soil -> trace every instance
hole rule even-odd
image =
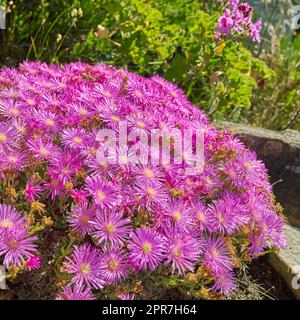
[[[290,290],[287,285],[282,278],[269,264],[267,260],[268,256],[264,256],[254,261],[249,265],[244,265],[239,271],[238,276],[238,287],[236,291],[229,297],[226,299],[233,300],[295,300],[295,298]]]

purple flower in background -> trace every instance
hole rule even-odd
[[[231,33],[231,31],[234,25],[234,22],[232,18],[230,17],[225,16],[221,16],[218,21],[218,26],[217,24],[216,29],[223,35],[230,35]]]
[[[238,7],[240,0],[230,0],[229,2],[229,6],[234,10],[236,10]]]
[[[254,42],[260,42],[261,40],[261,34],[262,26],[262,22],[260,20],[253,24],[251,25],[249,29],[250,36],[251,36]]]
[[[219,32],[214,35],[215,42],[219,40],[220,36],[239,35],[250,36],[254,42],[260,42],[260,35],[262,27],[261,21],[258,21],[254,24],[252,20],[253,13],[252,15],[253,9],[248,3],[242,3],[238,0],[230,0],[226,5],[223,15],[219,18],[218,23],[215,28]]]

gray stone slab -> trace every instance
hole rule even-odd
[[[296,298],[300,300],[300,228],[298,228],[289,224],[286,224],[285,231],[288,243],[288,248],[275,253],[270,254],[269,259],[270,263],[277,272],[279,272],[291,290],[294,294]]]

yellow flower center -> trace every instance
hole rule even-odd
[[[50,126],[54,126],[55,123],[53,119],[47,119],[46,118],[45,123]]]
[[[252,166],[250,162],[246,162],[244,165],[245,169],[248,170],[252,168]]]
[[[8,219],[5,219],[0,222],[0,226],[4,228],[11,228],[13,226],[13,222],[12,221]]]
[[[180,248],[176,248],[173,250],[174,256],[179,257],[181,256],[181,252]]]
[[[19,115],[20,112],[19,111],[17,108],[13,108],[11,109],[11,113],[14,117],[15,116]]]
[[[41,155],[48,155],[49,153],[49,152],[46,148],[42,147],[43,148],[39,148],[41,149],[39,150]]]
[[[137,121],[137,126],[141,128],[145,128],[146,125],[145,124],[143,121]]]
[[[106,228],[107,232],[111,233],[115,232],[116,228],[112,223],[110,223],[106,225]]]
[[[18,133],[19,132],[22,134],[26,133],[25,132],[25,128],[23,127],[19,127],[18,129]]]
[[[135,95],[138,97],[142,97],[143,95],[141,91],[137,90],[135,90]]]
[[[74,143],[78,144],[82,144],[83,140],[81,137],[74,137],[73,140]]]
[[[102,190],[98,190],[96,194],[96,197],[99,199],[97,200],[104,201],[106,198],[106,196]]]
[[[144,253],[150,253],[152,250],[152,245],[148,242],[146,242],[142,244],[142,248]]]
[[[128,159],[126,155],[122,155],[124,156],[120,156],[120,163],[124,165],[127,164],[128,164]]]
[[[152,170],[148,168],[145,168],[144,171],[144,173],[147,178],[153,178],[154,176],[154,174]]]
[[[17,248],[19,244],[17,240],[13,240],[9,243],[9,247],[12,249],[16,249]]]
[[[32,99],[27,99],[27,101],[26,101],[28,105],[33,106],[35,105],[35,101]]]
[[[18,159],[17,158],[16,156],[9,156],[8,159],[9,162],[12,163],[16,163]]]
[[[117,124],[120,120],[120,117],[116,115],[112,115],[111,117],[112,121],[117,122]]]
[[[103,94],[105,97],[110,97],[111,95],[109,91],[104,91]]]
[[[173,214],[173,218],[175,222],[180,221],[182,217],[181,213],[179,211],[175,211]]]
[[[200,211],[200,212],[197,213],[197,217],[199,222],[205,222],[206,220],[204,213]]]
[[[80,108],[79,110],[79,114],[82,115],[86,115],[88,113],[87,109],[83,108]]]
[[[117,269],[119,265],[119,263],[115,260],[113,259],[109,261],[108,264],[109,269],[113,271]]]
[[[90,264],[86,263],[83,263],[81,266],[80,270],[83,275],[88,275],[90,272]]]
[[[224,218],[222,213],[220,211],[217,215],[217,217],[220,223],[221,221],[221,223],[224,222]]]
[[[151,187],[150,186],[147,190],[147,194],[150,196],[154,196],[156,193],[155,189]]]
[[[219,253],[217,249],[215,248],[213,248],[211,254],[212,252],[212,256],[216,258],[217,257],[219,256]]]
[[[0,142],[3,142],[7,140],[7,138],[5,134],[1,133],[0,134]]]
[[[82,214],[81,219],[82,224],[87,225],[89,224],[89,216],[87,215],[83,215]]]
[[[71,172],[69,168],[63,168],[62,171],[63,173],[68,174]]]

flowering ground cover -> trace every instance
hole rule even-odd
[[[208,298],[232,293],[236,287],[235,271],[244,261],[248,262],[270,249],[283,248],[286,244],[282,229],[281,207],[276,203],[264,164],[237,139],[227,132],[214,129],[203,111],[191,104],[179,88],[156,75],[148,79],[129,72],[100,64],[90,65],[80,62],[59,66],[36,62],[24,62],[17,68],[2,68],[0,72],[0,256],[11,280],[15,279],[35,269],[47,270],[50,264],[53,268],[53,296],[58,299],[143,298],[146,280],[158,288],[176,288],[196,298]],[[189,130],[202,130],[204,134],[204,166],[201,172],[190,173],[191,162],[184,155],[181,164],[174,161],[165,164],[158,155],[156,163],[130,163],[130,158],[141,153],[136,139],[128,139],[125,156],[120,148],[115,163],[99,161],[97,150],[107,145],[107,140],[98,140],[99,129],[119,134],[120,124],[125,121],[128,125],[127,132],[128,138],[134,130],[147,135],[154,129],[184,133]],[[49,258],[47,254],[47,236],[52,229],[62,235]],[[173,154],[176,137],[168,136]],[[151,145],[145,144],[144,148],[149,151]]]

